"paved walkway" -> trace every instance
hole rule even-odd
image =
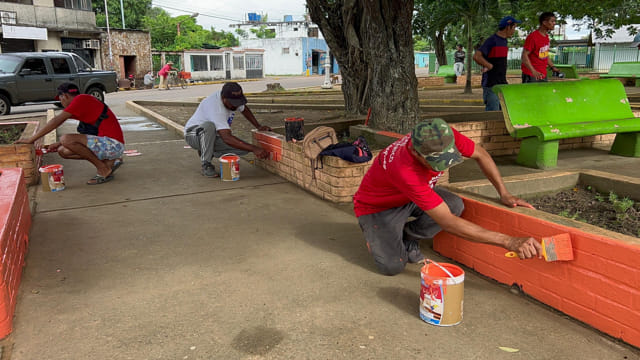
[[[63,160],[53,153],[46,156],[47,163],[63,163],[67,189],[57,193],[44,193],[38,187],[29,249],[12,334],[5,342],[5,353],[11,360],[56,359],[516,359],[640,359],[640,352],[468,270],[465,283],[464,320],[459,326],[445,328],[428,325],[418,318],[419,266],[411,265],[398,277],[379,276],[365,247],[357,221],[347,207],[334,206],[273,175],[242,161],[240,182],[229,182],[201,177],[197,155],[169,131],[155,127],[144,119],[132,120],[126,128],[127,148],[139,150],[142,156],[126,157],[113,182],[97,186],[84,185],[96,171],[86,162]],[[425,255],[439,262],[445,260],[423,245]],[[504,352],[499,347],[519,348],[516,354]],[[62,130],[73,131],[71,123]]]

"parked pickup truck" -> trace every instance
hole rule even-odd
[[[56,103],[54,100],[57,94],[57,88],[61,83],[68,82],[75,83],[83,93],[90,94],[104,102],[104,93],[117,91],[116,73],[112,71],[95,70],[80,57],[76,54],[63,52],[25,52],[0,54],[0,116],[9,114],[12,106],[25,105],[36,103]]]

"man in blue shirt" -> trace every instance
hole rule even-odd
[[[493,92],[492,87],[499,84],[507,84],[506,78],[508,49],[507,39],[513,36],[515,32],[517,24],[522,22],[510,16],[506,16],[500,20],[497,32],[486,40],[479,49],[475,51],[473,58],[475,62],[482,66],[482,74],[483,99],[486,111],[495,111],[500,110],[500,106],[498,96]]]

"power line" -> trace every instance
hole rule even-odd
[[[157,7],[169,9],[188,13],[193,13],[198,12],[198,16],[202,16],[219,19],[223,20],[240,22],[243,20],[236,19],[234,18],[215,15],[203,13],[193,10],[188,10],[184,9],[176,8],[169,6],[155,3],[156,8]]]

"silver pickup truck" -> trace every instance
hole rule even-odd
[[[76,54],[61,52],[25,52],[0,54],[0,116],[9,114],[12,106],[25,105],[37,103],[57,103],[53,100],[57,94],[57,87],[64,82],[71,82],[76,84],[83,93],[90,94],[104,102],[104,93],[117,91],[117,84],[116,73],[112,71],[95,70]]]

